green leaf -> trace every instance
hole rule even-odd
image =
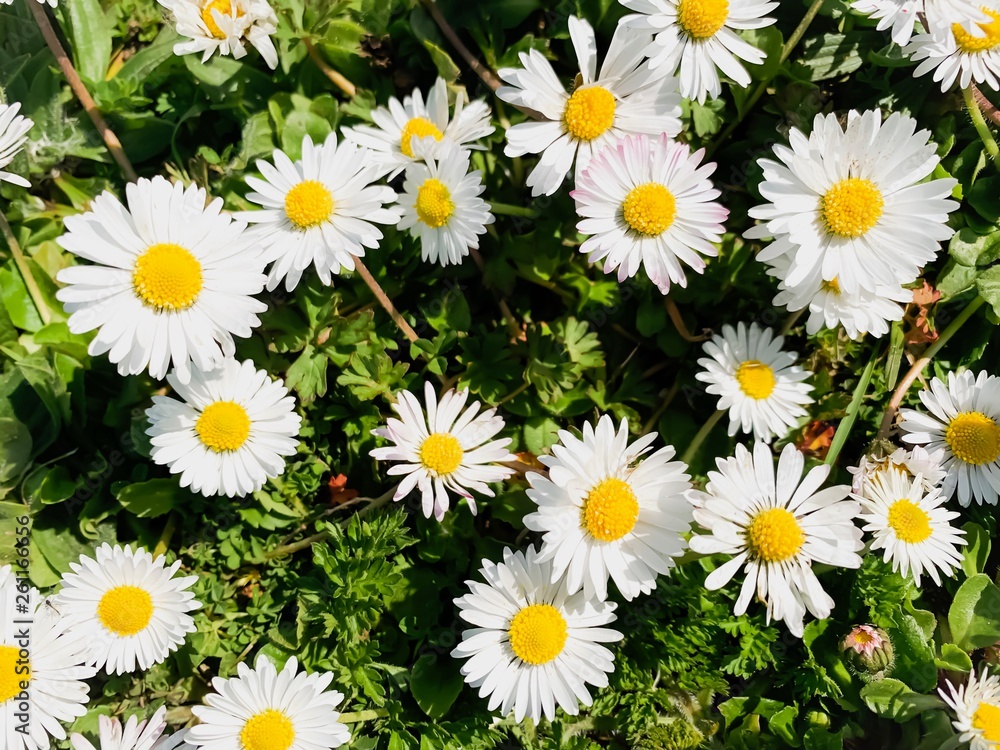
[[[938,669],[966,673],[972,671],[972,663],[968,654],[956,645],[949,643],[944,643],[941,648],[941,656],[935,659],[935,664]]]
[[[29,464],[32,450],[32,437],[26,426],[15,418],[0,418],[0,485],[18,477]]]
[[[889,718],[900,723],[908,721],[924,711],[943,708],[944,704],[938,697],[915,692],[902,682],[891,677],[866,684],[860,692],[860,696],[870,710],[882,718]]]
[[[130,512],[142,518],[153,518],[166,514],[192,497],[189,490],[180,487],[177,478],[147,480],[141,483],[127,484],[114,494],[121,504]]]
[[[153,42],[148,46],[140,50],[126,61],[118,71],[115,77],[143,84],[161,65],[175,58],[173,47],[181,38],[174,29],[169,26],[165,26]]]
[[[560,428],[559,424],[556,420],[546,417],[533,417],[526,420],[523,430],[525,447],[535,455],[541,455],[548,452],[549,447],[559,441],[557,433]]]
[[[976,279],[976,284],[979,294],[992,308],[995,314],[1000,315],[1000,266],[993,266],[981,272]]]
[[[791,747],[799,747],[800,743],[799,738],[794,728],[794,721],[798,714],[798,709],[794,706],[787,706],[772,715],[768,721],[768,728],[774,735],[783,740]]]
[[[932,690],[936,682],[937,673],[934,667],[934,651],[924,632],[912,615],[905,613],[899,613],[894,618],[894,625],[887,630],[895,651],[895,666],[892,672],[893,676],[906,683],[915,690],[924,691]]]
[[[965,227],[957,232],[950,241],[948,251],[950,256],[960,263],[966,266],[984,266],[994,262],[1000,254],[1000,230],[987,234],[980,234],[970,227]]]
[[[104,81],[112,51],[112,29],[99,0],[65,0],[63,6],[69,22],[68,32],[72,41],[71,48],[77,70],[83,77],[94,83]]]
[[[76,492],[79,485],[71,476],[68,470],[62,466],[48,466],[36,469],[25,479],[22,490],[25,499],[29,501],[33,509],[40,509],[40,506],[57,504],[66,501]]]
[[[965,532],[967,544],[961,548],[962,558],[961,568],[969,578],[984,572],[991,549],[991,540],[989,532],[981,526],[973,522],[969,522],[961,526]]]
[[[953,298],[971,289],[976,285],[977,268],[960,264],[953,259],[949,259],[943,268],[936,281],[935,286],[941,294],[941,299],[945,300]]]
[[[439,719],[445,716],[461,692],[463,679],[453,660],[445,654],[425,653],[418,658],[411,671],[410,680],[411,692],[421,709],[431,718]]]
[[[874,32],[859,31],[846,34],[825,34],[807,39],[801,46],[800,63],[808,69],[809,80],[815,82],[846,75],[860,68],[864,61],[861,50],[874,48],[873,41],[878,38],[878,34]]]
[[[1000,590],[985,574],[978,574],[965,581],[956,593],[948,613],[948,622],[952,632],[952,638],[955,644],[968,652],[995,644],[1000,638]]]

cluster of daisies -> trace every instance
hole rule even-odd
[[[63,725],[85,715],[89,689],[85,681],[101,670],[113,676],[151,668],[180,647],[195,628],[192,613],[201,607],[191,590],[198,576],[178,576],[179,560],[168,567],[163,556],[154,558],[148,551],[104,544],[96,550],[94,557],[82,556],[61,579],[57,594],[47,598],[12,573],[10,566],[0,567],[0,609],[5,627],[0,635],[0,733],[6,750],[45,750],[53,739],[67,739]],[[164,738],[166,708],[161,707],[145,722],[134,716],[123,726],[119,720],[100,716],[98,750],[219,750],[236,747],[253,750],[295,747],[336,748],[351,739],[336,710],[344,695],[329,688],[333,674],[300,672],[294,656],[279,671],[265,655],[259,657],[254,668],[239,663],[236,678],[212,680],[214,691],[192,710],[200,723]],[[90,741],[78,733],[69,737],[73,750],[95,750]]]

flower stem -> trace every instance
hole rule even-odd
[[[349,97],[352,98],[356,95],[356,86],[342,74],[331,67],[322,57],[311,40],[307,38],[302,39],[309,56],[320,70],[327,76],[330,81]]]
[[[691,461],[694,459],[701,445],[725,413],[725,410],[717,410],[704,424],[694,438],[681,458],[681,461],[690,466]]]
[[[866,393],[872,377],[876,363],[879,358],[879,350],[875,349],[858,382],[844,418],[840,423],[832,440],[831,445],[824,463],[833,466],[849,435],[857,418],[861,403]]]
[[[970,86],[973,96],[980,109],[987,118],[992,121],[995,125],[1000,126],[1000,112],[984,94],[979,89],[973,81]]]
[[[884,412],[878,436],[886,439],[892,426],[893,421],[903,399],[911,386],[930,362],[953,336],[958,332],[967,321],[984,303],[984,299],[978,295],[966,306],[946,328],[938,338],[911,367],[904,377],[900,381],[893,394]]]
[[[341,713],[337,720],[342,723],[347,724],[365,722],[388,716],[390,712],[386,709],[369,709],[356,712]]]
[[[375,279],[369,270],[360,258],[355,258],[355,269],[365,282],[376,298],[392,319],[410,342],[418,341],[419,336],[397,310],[390,299]]]
[[[518,217],[535,218],[538,216],[538,212],[532,208],[517,206],[496,202],[489,202],[491,213],[499,215],[520,216]]]
[[[139,178],[126,155],[119,139],[107,124],[79,76],[56,34],[43,6],[31,1],[29,6],[46,42],[56,59],[71,88],[104,140],[106,146],[128,180],[134,182]]]
[[[10,248],[13,259],[23,279],[25,286],[43,324],[48,325],[52,319],[51,312],[34,277],[31,272],[21,248],[5,216],[0,211],[0,229]]]
[[[1000,149],[990,130],[977,101],[971,86],[963,90],[963,95],[968,112],[990,158],[996,167],[1000,170]]]
[[[717,149],[730,137],[754,107],[765,92],[767,87],[773,79],[777,72],[777,67],[774,73],[759,82],[745,104],[742,113],[736,117],[716,140],[706,150],[706,159],[712,156]],[[783,46],[778,67],[787,60],[803,37],[822,6],[825,0],[813,0],[813,2],[792,34]]]

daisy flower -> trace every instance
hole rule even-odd
[[[389,99],[388,107],[378,107],[370,113],[375,126],[361,125],[341,129],[345,138],[368,149],[384,170],[390,171],[390,180],[411,163],[422,159],[422,155],[414,151],[415,142],[426,138],[430,140],[425,149],[427,156],[437,157],[435,145],[443,141],[471,148],[475,142],[493,133],[495,129],[492,124],[490,107],[482,100],[472,101],[466,106],[464,89],[458,89],[453,114],[449,115],[448,91],[446,81],[439,77],[427,96],[426,105],[421,90],[416,89],[400,103],[394,96]]]
[[[18,114],[21,105],[18,101],[10,105],[0,104],[0,182],[5,181],[23,187],[30,187],[31,183],[21,176],[1,170],[9,165],[20,151],[27,140],[27,134],[35,124],[32,120]]]
[[[414,163],[407,167],[403,195],[399,196],[403,215],[398,224],[399,229],[406,229],[420,240],[422,260],[443,265],[460,264],[469,253],[469,248],[479,248],[479,235],[486,233],[486,226],[495,222],[488,203],[479,197],[485,189],[480,170],[470,171],[470,153],[449,142],[434,150],[437,156],[426,155],[423,150],[428,139],[422,139],[417,146],[417,152],[424,154],[426,163]]]
[[[952,724],[956,731],[960,733],[959,742],[969,743],[969,750],[995,750],[1000,744],[1000,679],[990,674],[984,666],[977,677],[975,672],[970,674],[968,683],[956,688],[951,682],[947,682],[938,691],[942,699],[955,712],[956,717]]]
[[[919,478],[924,491],[928,493],[940,487],[948,473],[942,466],[945,454],[942,448],[931,453],[921,446],[915,446],[910,450],[897,447],[891,454],[881,456],[867,454],[861,458],[857,467],[849,467],[848,471],[853,475],[852,493],[866,497],[870,499],[869,486],[876,477],[894,470],[902,471],[911,479]]]
[[[181,400],[165,396],[153,396],[153,406],[145,412],[152,424],[146,432],[152,439],[151,459],[157,464],[169,466],[171,473],[180,474],[180,485],[205,495],[244,496],[261,488],[267,480],[283,474],[286,457],[296,453],[301,419],[295,412],[295,401],[280,379],[272,380],[266,371],[257,369],[249,359],[241,363],[231,359],[209,373],[195,371],[189,384],[181,383],[173,373],[166,378]]]
[[[244,231],[247,225],[223,213],[221,197],[206,205],[206,191],[192,184],[187,189],[158,176],[152,180],[142,179],[126,186],[127,209],[108,191],[93,200],[89,213],[65,218],[67,233],[58,239],[59,246],[96,265],[77,265],[61,270],[56,279],[67,286],[56,293],[70,315],[69,328],[74,334],[98,330],[87,351],[92,355],[107,354],[121,375],[135,375],[147,370],[153,378],[163,379],[172,363],[181,382],[190,381],[192,364],[207,372],[235,353],[234,335],[247,338],[260,321],[257,315],[268,307],[251,296],[262,291],[266,277],[261,272],[260,250]]]
[[[942,91],[947,92],[958,82],[959,87],[965,89],[973,82],[996,90],[1000,89],[1000,11],[984,7],[983,11],[989,18],[989,23],[978,24],[980,32],[974,35],[959,22],[931,28],[931,33],[916,36],[904,50],[911,60],[920,63],[914,71],[914,76],[920,77],[933,70],[933,80],[940,82]]]
[[[121,674],[139,669],[145,670],[163,661],[184,642],[186,635],[195,630],[193,619],[188,613],[201,607],[188,589],[197,581],[198,576],[174,577],[181,564],[179,560],[166,568],[163,555],[155,559],[145,549],[134,550],[105,543],[98,547],[94,559],[83,554],[77,562],[70,562],[71,573],[63,574],[60,590],[52,602],[74,629],[83,635],[90,648],[88,663],[111,674]]]
[[[720,71],[744,89],[753,80],[741,61],[760,66],[766,59],[766,54],[740,37],[738,30],[766,28],[776,22],[765,15],[778,7],[779,3],[762,0],[620,0],[621,4],[637,13],[621,19],[623,25],[655,33],[653,41],[645,51],[652,68],[664,70],[679,77],[681,96],[703,103],[709,98],[716,99],[721,93]]]
[[[791,312],[808,309],[809,315],[806,322],[807,334],[812,335],[823,329],[835,329],[842,326],[850,339],[856,340],[866,335],[880,337],[889,332],[891,322],[902,320],[904,313],[904,305],[913,299],[913,292],[898,285],[880,286],[874,291],[860,288],[851,295],[843,291],[837,278],[824,282],[818,268],[806,279],[794,286],[787,285],[783,279],[791,265],[791,259],[783,254],[772,260],[768,274],[779,279],[779,292],[773,299],[774,306],[784,306]]]
[[[80,734],[75,733],[70,736],[72,750],[173,750],[179,747],[183,750],[189,746],[182,745],[189,730],[182,730],[167,736],[161,736],[167,725],[165,718],[167,707],[160,707],[149,720],[140,721],[134,714],[124,726],[118,718],[113,718],[103,715],[99,716],[99,745],[96,747]]]
[[[518,53],[523,68],[502,68],[498,74],[509,86],[501,87],[496,94],[506,102],[541,113],[543,120],[518,124],[507,130],[505,154],[512,157],[541,153],[541,158],[526,181],[534,196],[556,193],[575,161],[577,177],[601,148],[628,134],[639,134],[676,136],[681,130],[681,112],[676,80],[665,70],[653,71],[645,63],[643,51],[651,39],[651,34],[617,26],[598,76],[595,33],[586,20],[571,15],[569,29],[580,70],[581,83],[571,94],[567,94],[548,60],[536,49]]]
[[[878,21],[877,30],[882,31],[891,28],[891,38],[898,46],[904,46],[910,41],[919,14],[924,13],[930,26],[942,26],[958,21],[975,33],[971,24],[987,20],[980,9],[981,0],[857,0],[850,5],[853,9],[865,14]]]
[[[416,487],[421,491],[423,514],[441,521],[449,506],[449,491],[465,498],[474,515],[477,508],[470,492],[475,491],[490,497],[495,496],[488,483],[501,481],[514,474],[513,470],[494,463],[518,460],[507,449],[511,438],[491,439],[504,428],[504,422],[493,407],[479,414],[482,404],[475,401],[465,409],[469,392],[450,390],[439,400],[430,382],[424,384],[426,413],[416,397],[407,391],[398,392],[393,408],[400,419],[388,418],[386,426],[372,431],[374,435],[390,440],[394,445],[371,450],[370,455],[377,460],[402,462],[388,469],[388,475],[405,475],[392,499],[399,501]]]
[[[469,660],[460,668],[468,685],[479,689],[479,697],[490,696],[488,710],[507,716],[513,709],[515,721],[554,718],[557,704],[568,715],[577,715],[580,703],[589,707],[594,702],[586,684],[601,688],[608,686],[608,674],[614,671],[613,653],[599,644],[620,641],[622,633],[604,626],[615,621],[615,604],[588,599],[582,591],[569,595],[564,581],[552,583],[551,562],[539,562],[533,545],[523,553],[505,548],[500,564],[484,560],[481,573],[486,582],[466,581],[470,592],[455,601],[462,619],[475,627],[463,631],[461,643],[451,652],[454,657]]]
[[[577,227],[582,234],[591,235],[579,246],[591,262],[604,261],[604,273],[610,273],[618,268],[618,281],[635,276],[641,266],[664,295],[668,293],[672,282],[686,288],[687,281],[682,262],[701,274],[706,266],[702,256],[716,257],[718,252],[713,244],[720,241],[729,212],[716,201],[720,194],[709,179],[716,166],[713,162],[703,165],[704,149],[692,153],[687,145],[672,141],[664,134],[656,140],[640,135],[626,137],[596,154],[582,173],[571,196],[576,200],[576,211],[582,218]]]
[[[831,469],[826,464],[812,469],[803,478],[804,458],[793,444],[786,445],[779,458],[776,475],[773,456],[767,444],[755,443],[752,454],[744,445],[737,445],[734,458],[717,459],[718,472],[709,472],[706,490],[689,492],[696,522],[711,533],[690,539],[691,550],[705,555],[727,554],[733,557],[708,575],[704,585],[711,591],[725,586],[742,567],[746,574],[735,608],[735,615],[743,615],[754,593],[767,604],[767,621],[783,620],[791,633],[801,638],[806,610],[820,620],[829,617],[835,602],[823,589],[811,567],[815,563],[854,569],[861,566],[862,532],[851,522],[861,509],[857,502],[847,499],[850,489],[846,484],[820,490]]]
[[[871,551],[884,550],[884,562],[892,561],[893,571],[912,578],[919,588],[921,575],[925,571],[938,586],[941,582],[938,570],[948,577],[962,562],[957,547],[966,544],[963,530],[954,528],[950,522],[961,514],[940,507],[947,499],[936,489],[926,492],[921,477],[912,478],[904,470],[890,469],[877,474],[867,487],[866,495],[853,495],[863,506],[859,518],[866,524],[862,529],[872,534]]]
[[[997,504],[1000,491],[1000,379],[983,371],[976,376],[969,370],[958,374],[949,372],[947,384],[936,377],[930,381],[929,388],[920,393],[920,399],[929,414],[910,409],[902,409],[900,426],[904,433],[901,440],[909,444],[926,446],[929,451],[944,450],[943,467],[948,473],[943,485],[943,491],[947,499],[957,492],[960,504],[966,508],[974,499],[977,504]]]
[[[805,382],[813,373],[795,364],[798,354],[782,350],[783,336],[775,336],[771,329],[740,322],[736,328],[724,325],[721,337],[716,335],[702,346],[708,357],[697,360],[703,370],[695,375],[696,379],[709,384],[706,389],[708,393],[721,396],[717,408],[730,411],[729,436],[738,432],[753,433],[756,440],[768,442],[775,437],[782,437],[797,425],[799,418],[807,414],[804,406],[814,402],[809,393],[813,387]]]
[[[4,616],[0,628],[0,737],[5,750],[49,750],[53,739],[64,740],[67,736],[60,722],[69,723],[86,714],[88,687],[84,681],[95,675],[95,668],[84,666],[89,644],[82,634],[69,628],[69,622],[33,587],[28,586],[25,579],[16,577],[9,565],[0,567],[0,612]],[[17,729],[25,724],[27,714],[27,731]]]
[[[261,206],[264,210],[241,212],[236,217],[256,226],[250,231],[265,249],[263,261],[272,264],[266,288],[273,291],[284,278],[286,290],[290,292],[297,286],[304,271],[312,264],[325,285],[331,284],[333,275],[342,269],[355,270],[354,257],[363,257],[367,248],[376,249],[384,235],[373,223],[393,225],[399,221],[399,211],[384,206],[397,200],[395,192],[387,186],[373,184],[380,178],[381,170],[371,159],[371,153],[351,143],[338,144],[336,134],[330,134],[322,145],[315,146],[308,134],[303,139],[301,159],[293,163],[283,151],[275,150],[272,164],[259,159],[256,164],[264,179],[246,176],[247,185],[254,190],[247,195],[248,200]]]
[[[272,71],[277,67],[278,57],[271,36],[277,31],[277,15],[266,0],[156,0],[174,15],[177,33],[189,39],[174,45],[174,55],[201,53],[203,63],[217,52],[221,55],[232,55],[236,60],[246,57],[246,43],[256,48]]]
[[[335,710],[345,696],[336,690],[328,690],[334,674],[299,672],[297,659],[291,656],[279,673],[268,657],[259,654],[253,669],[241,661],[237,666],[237,677],[227,679],[219,677],[212,678],[212,686],[216,692],[205,697],[203,706],[194,706],[191,711],[201,722],[189,731],[186,743],[207,750],[275,750],[319,750],[339,747],[352,739],[349,729],[338,721],[340,714]]]
[[[666,574],[687,545],[681,535],[690,529],[691,510],[684,493],[691,488],[686,465],[674,460],[675,450],[670,445],[647,455],[656,436],[650,433],[629,445],[628,424],[624,419],[616,432],[611,416],[604,415],[595,426],[585,423],[581,440],[565,430],[558,433],[560,443],[552,447],[552,455],[538,458],[548,469],[548,478],[532,471],[525,476],[530,485],[527,495],[539,508],[523,518],[526,528],[544,534],[537,562],[552,562],[552,583],[565,576],[568,595],[583,589],[586,598],[607,598],[607,579],[612,578],[626,601],[654,590],[657,574]]]
[[[782,255],[789,255],[789,267],[782,280],[790,287],[798,286],[818,274],[823,281],[836,281],[844,294],[855,295],[861,288],[877,293],[880,288],[906,285],[918,277],[921,267],[935,258],[941,241],[949,239],[955,231],[947,226],[948,214],[959,205],[948,197],[957,182],[952,178],[924,181],[940,162],[927,130],[916,132],[916,120],[894,112],[883,124],[880,111],[856,112],[849,112],[845,129],[834,114],[816,116],[810,137],[793,128],[790,133],[790,147],[774,145],[774,152],[780,161],[760,159],[765,177],[758,190],[770,203],[751,208],[749,215],[765,222],[744,233],[747,238],[772,237],[776,240],[759,252],[758,259],[768,263]]]

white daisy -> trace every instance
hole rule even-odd
[[[722,93],[719,71],[745,89],[753,80],[741,61],[760,66],[766,59],[766,54],[743,39],[737,31],[764,28],[776,22],[765,15],[778,7],[779,3],[762,0],[620,0],[621,4],[638,13],[621,19],[623,25],[654,33],[654,40],[645,51],[653,69],[663,69],[679,77],[681,96],[703,103],[709,98],[715,99]]]
[[[641,135],[626,137],[598,152],[580,176],[575,190],[571,192],[582,220],[577,225],[578,231],[589,236],[580,247],[580,252],[589,253],[590,262],[604,261],[604,273],[610,273],[617,268],[619,281],[635,276],[641,266],[663,294],[667,294],[673,282],[685,288],[688,282],[681,262],[701,274],[706,266],[702,256],[716,257],[718,252],[713,243],[720,242],[729,211],[716,201],[720,194],[709,179],[716,167],[715,163],[701,164],[705,150],[692,153],[687,145],[672,141],[664,134],[656,140]]]
[[[810,393],[812,386],[805,382],[813,373],[795,364],[798,354],[781,350],[785,338],[775,335],[770,328],[763,328],[754,322],[748,326],[740,321],[736,329],[726,324],[721,334],[704,343],[703,348],[708,357],[699,359],[698,364],[705,369],[695,374],[696,379],[709,384],[705,391],[721,397],[717,408],[730,411],[729,436],[738,432],[753,433],[756,440],[770,442],[773,437],[783,437],[798,424],[798,419],[808,414],[803,406],[813,403]]]
[[[959,21],[976,33],[972,26],[975,22],[986,21],[980,9],[981,0],[857,0],[850,5],[853,9],[865,14],[878,21],[877,30],[881,31],[891,28],[891,38],[898,46],[904,46],[910,41],[919,14],[924,13],[929,24],[933,26],[939,26]]]
[[[64,249],[97,265],[75,265],[60,271],[56,279],[67,286],[56,293],[70,315],[69,328],[75,334],[99,329],[88,350],[91,355],[107,354],[122,375],[138,374],[148,369],[151,377],[163,379],[172,363],[182,383],[190,380],[192,364],[207,372],[235,353],[234,335],[247,338],[260,321],[256,314],[267,310],[267,305],[251,297],[265,287],[259,249],[244,231],[246,225],[223,213],[221,197],[206,205],[206,191],[192,184],[187,189],[158,176],[152,180],[142,179],[126,186],[127,209],[108,191],[93,200],[89,213],[64,219],[67,232],[57,240]]]
[[[1000,492],[1000,379],[983,371],[976,376],[969,370],[958,374],[950,371],[947,384],[935,377],[929,382],[929,388],[919,393],[922,403],[930,413],[926,414],[910,409],[901,409],[902,440],[909,444],[926,446],[929,451],[943,449],[945,454],[943,467],[949,472],[943,484],[943,492],[948,499],[957,492],[960,504],[966,508],[972,501],[996,505]]]
[[[99,745],[96,747],[80,734],[75,733],[70,736],[72,750],[173,750],[177,747],[181,750],[189,750],[189,746],[182,744],[189,730],[182,730],[167,736],[162,736],[167,725],[165,717],[167,707],[160,707],[149,720],[140,721],[136,715],[130,717],[124,727],[118,718],[113,718],[103,715],[99,716]]]
[[[307,267],[313,265],[324,284],[331,284],[333,275],[342,269],[355,270],[354,257],[363,257],[367,248],[376,249],[384,235],[373,223],[395,225],[399,219],[399,211],[384,206],[397,200],[395,192],[387,186],[373,184],[380,178],[381,170],[372,160],[370,152],[351,143],[338,144],[336,134],[330,134],[322,145],[316,147],[308,135],[303,139],[301,159],[293,163],[282,150],[273,153],[274,165],[261,159],[255,163],[265,179],[247,176],[246,183],[255,191],[247,194],[247,199],[262,206],[264,210],[242,212],[236,217],[256,226],[251,232],[265,249],[263,260],[271,265],[267,288],[273,291],[284,277],[286,290],[293,291]]]
[[[953,726],[960,735],[959,740],[963,743],[969,743],[969,750],[996,750],[1000,745],[1000,679],[987,671],[987,667],[983,666],[979,674],[971,673],[967,684],[956,687],[950,681],[937,690],[941,697],[956,714]]]
[[[891,470],[903,471],[910,479],[920,478],[924,491],[929,493],[941,486],[948,472],[942,466],[945,454],[942,448],[931,453],[921,446],[915,446],[910,450],[903,448],[896,448],[891,454],[882,456],[867,454],[862,457],[857,467],[849,467],[848,471],[853,475],[852,493],[871,498],[868,487],[875,477]]]
[[[793,444],[787,444],[780,455],[776,475],[773,455],[767,444],[755,443],[752,455],[744,445],[737,445],[734,458],[717,459],[718,472],[709,472],[706,490],[689,492],[696,522],[712,533],[691,538],[690,549],[702,554],[726,554],[734,556],[709,574],[704,585],[711,591],[726,585],[742,566],[747,572],[735,608],[735,614],[743,615],[754,593],[767,604],[767,621],[783,620],[793,635],[802,637],[805,611],[822,620],[830,615],[835,602],[823,589],[811,567],[815,563],[855,569],[861,565],[862,533],[851,521],[861,509],[857,502],[846,499],[851,489],[844,484],[820,490],[831,469],[826,464],[811,469],[803,479],[804,457]]]
[[[149,551],[105,544],[95,550],[96,559],[82,554],[78,563],[70,562],[71,573],[63,574],[60,591],[52,601],[74,629],[82,633],[90,647],[88,662],[110,674],[120,674],[138,669],[146,670],[163,661],[184,642],[186,635],[195,629],[193,619],[188,613],[201,607],[188,589],[198,580],[198,576],[174,577],[181,564],[179,560],[166,568],[163,555],[154,559]]]
[[[947,226],[948,214],[959,205],[948,197],[957,182],[952,178],[924,181],[940,162],[927,130],[916,132],[916,120],[894,112],[883,124],[880,111],[848,113],[846,131],[835,114],[816,116],[810,137],[793,128],[790,133],[790,147],[774,145],[774,152],[780,161],[760,159],[765,179],[758,187],[765,199],[773,202],[750,209],[749,215],[766,222],[744,233],[747,238],[776,238],[756,256],[767,264],[781,255],[789,256],[790,266],[783,278],[788,287],[799,286],[818,273],[823,281],[837,281],[843,292],[852,296],[862,288],[872,292],[913,282],[923,265],[936,258],[940,241],[949,239],[955,231]]]
[[[423,149],[428,139],[423,139],[416,147],[418,153],[424,154],[425,163],[414,163],[407,167],[403,193],[400,197],[402,216],[397,227],[409,230],[412,235],[420,239],[422,260],[443,265],[460,264],[469,253],[469,248],[479,248],[479,238],[495,220],[486,201],[479,197],[485,189],[480,170],[469,172],[470,153],[447,141],[435,150],[436,157],[424,153]]]
[[[82,634],[71,629],[66,619],[23,577],[16,577],[9,566],[1,566],[0,571],[0,613],[4,617],[0,626],[0,737],[5,750],[48,750],[53,739],[64,740],[67,734],[60,723],[69,723],[86,714],[88,687],[84,681],[95,675],[95,668],[84,666],[89,644]]]
[[[615,622],[615,604],[588,599],[582,591],[569,596],[564,581],[552,584],[551,562],[539,562],[533,545],[523,553],[505,548],[501,564],[483,560],[482,575],[486,582],[465,581],[471,592],[456,600],[461,618],[475,627],[463,631],[461,643],[450,653],[457,658],[469,659],[460,669],[468,685],[479,689],[479,697],[490,696],[488,710],[507,716],[513,709],[515,721],[554,718],[557,704],[568,715],[578,715],[580,702],[588,707],[594,702],[586,684],[604,688],[614,667],[612,651],[598,644],[620,641],[622,633],[602,626]]]
[[[503,100],[541,113],[543,120],[517,124],[507,130],[505,154],[512,157],[541,153],[541,158],[526,181],[534,196],[556,193],[575,161],[577,178],[597,151],[624,135],[639,134],[676,136],[680,131],[680,98],[677,92],[677,81],[665,70],[653,71],[645,63],[643,52],[651,39],[650,34],[618,25],[598,76],[595,33],[586,20],[571,15],[569,29],[580,70],[581,84],[568,95],[548,60],[536,49],[518,53],[523,68],[502,68],[498,74],[509,86],[501,87],[496,94]]]
[[[421,160],[422,156],[414,151],[415,140],[430,138],[433,145],[446,140],[472,149],[475,142],[493,133],[490,108],[482,99],[465,104],[465,89],[459,89],[454,106],[454,113],[449,117],[448,89],[446,81],[439,77],[430,91],[425,104],[421,91],[416,89],[400,103],[394,96],[389,99],[388,107],[378,107],[370,112],[375,126],[360,125],[341,129],[345,138],[371,150],[373,157],[392,178],[412,162]],[[437,157],[437,150],[429,145],[424,148],[430,157]]]
[[[581,440],[565,430],[558,433],[560,442],[552,447],[552,455],[538,459],[549,469],[547,477],[530,471],[526,476],[531,488],[526,493],[538,506],[538,510],[523,517],[526,528],[544,535],[537,561],[552,561],[552,582],[566,575],[566,588],[569,595],[583,589],[586,598],[607,598],[607,579],[612,578],[626,601],[654,590],[657,574],[666,574],[687,546],[681,534],[689,530],[692,512],[684,494],[691,486],[685,463],[671,460],[676,452],[670,445],[646,456],[656,435],[648,434],[629,445],[628,424],[624,419],[616,432],[611,416],[604,415],[595,426],[585,422]]]
[[[207,374],[196,370],[188,384],[181,383],[174,374],[168,375],[168,381],[182,401],[166,396],[153,396],[153,406],[145,411],[152,425],[146,431],[152,442],[151,458],[156,464],[169,466],[171,473],[180,474],[180,485],[205,495],[244,496],[261,488],[267,480],[283,474],[286,456],[295,455],[302,418],[295,411],[295,401],[280,379],[272,380],[266,371],[256,369],[251,359],[240,363],[231,358]]]
[[[186,740],[189,744],[209,750],[328,750],[346,744],[352,738],[349,729],[338,721],[340,714],[335,710],[345,696],[336,690],[328,690],[334,674],[327,672],[310,674],[298,671],[297,659],[291,656],[279,673],[267,655],[258,655],[254,669],[241,662],[237,666],[237,677],[227,679],[219,677],[213,678],[212,685],[216,692],[205,697],[203,706],[194,706],[191,711],[201,722],[190,730]]]
[[[174,55],[201,53],[203,63],[217,52],[221,55],[231,55],[237,60],[247,55],[246,42],[258,50],[271,70],[277,68],[278,58],[271,36],[277,31],[277,15],[266,0],[156,0],[173,14],[177,33],[189,39],[174,45]]]
[[[893,571],[912,578],[919,588],[921,575],[925,571],[938,586],[941,582],[938,571],[948,576],[960,565],[962,557],[957,547],[966,544],[963,530],[954,528],[950,522],[961,514],[940,507],[947,499],[936,489],[926,492],[921,477],[911,478],[907,472],[899,469],[890,469],[878,473],[866,487],[866,495],[853,495],[861,504],[860,520],[866,523],[863,530],[872,534],[871,551],[884,550],[884,562],[892,561]]]
[[[972,33],[959,23],[931,28],[931,33],[916,36],[904,51],[912,61],[920,63],[914,71],[914,76],[921,76],[933,70],[933,80],[940,82],[942,91],[947,93],[957,82],[960,88],[968,88],[971,82],[1000,91],[1000,11],[984,7],[982,11],[988,15],[990,22],[981,24],[976,35]]]
[[[1,170],[9,165],[20,151],[27,140],[27,134],[35,124],[32,120],[18,114],[21,105],[18,101],[10,105],[0,104],[0,181],[5,181],[23,187],[30,187],[31,183],[21,176]]]
[[[479,414],[482,403],[476,401],[464,408],[470,392],[449,390],[440,400],[428,381],[424,386],[426,413],[415,396],[407,391],[400,391],[392,408],[400,418],[389,418],[385,427],[372,430],[373,434],[391,441],[393,445],[371,450],[370,455],[377,460],[403,462],[388,469],[388,475],[405,475],[394,495],[394,500],[400,500],[416,487],[421,491],[423,515],[441,520],[449,506],[449,491],[465,498],[472,512],[477,513],[472,491],[494,497],[488,483],[499,482],[512,475],[515,471],[495,463],[518,460],[507,449],[511,438],[491,439],[504,428],[504,422],[493,407]]]
[[[877,287],[874,292],[861,287],[852,294],[848,294],[843,291],[837,278],[824,282],[818,267],[798,285],[790,286],[783,281],[791,265],[791,257],[783,255],[773,258],[768,274],[779,279],[779,292],[773,299],[774,306],[785,306],[790,311],[808,309],[809,315],[806,322],[807,334],[812,335],[825,328],[834,329],[842,326],[851,340],[856,340],[866,335],[881,337],[890,331],[889,323],[903,319],[904,306],[913,300],[913,292],[898,285]]]

